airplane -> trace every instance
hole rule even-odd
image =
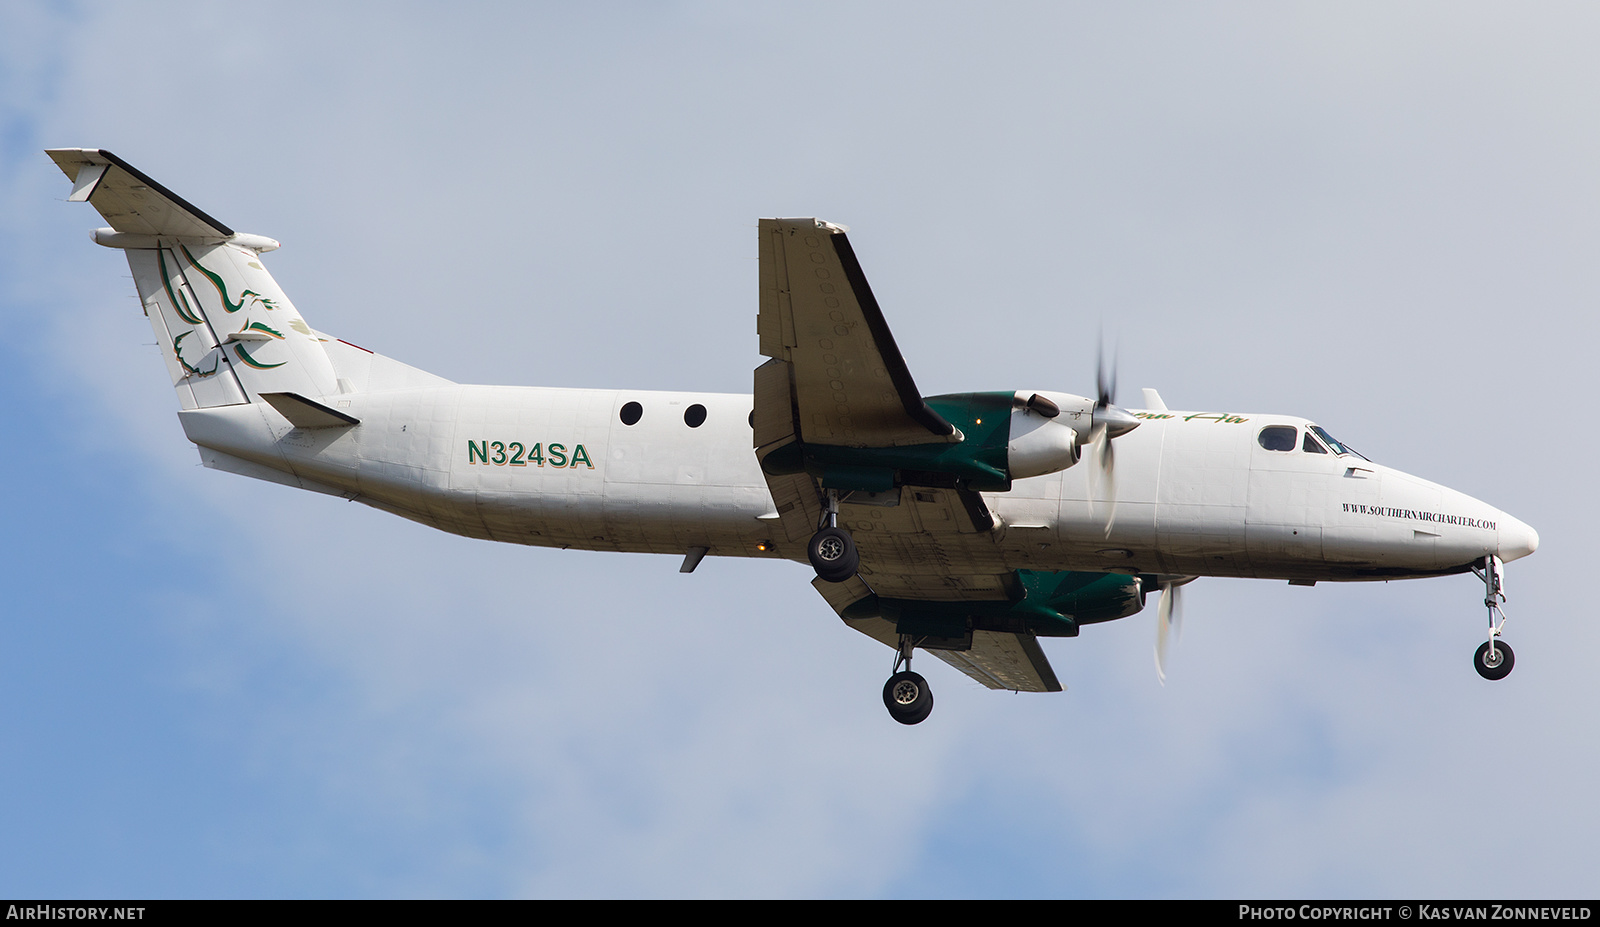
[[[1472,497],[1368,460],[1315,423],[1296,416],[1168,409],[1156,390],[1143,390],[1143,409],[1119,407],[1102,358],[1094,397],[1028,389],[922,396],[842,227],[810,217],[759,221],[758,365],[751,395],[462,385],[310,328],[261,263],[279,242],[228,228],[113,154],[101,149],[51,149],[46,152],[73,183],[68,202],[89,202],[110,225],[92,232],[95,243],[124,252],[181,407],[178,418],[206,467],[353,500],[457,535],[536,546],[681,555],[688,574],[708,555],[809,562],[813,585],[845,624],[890,647],[896,655],[882,698],[894,721],[918,724],[932,712],[932,690],[910,666],[915,650],[931,653],[989,689],[1062,691],[1038,638],[1078,636],[1082,626],[1136,615],[1158,593],[1155,669],[1164,683],[1166,650],[1179,625],[1179,589],[1199,577],[1254,577],[1304,585],[1475,574],[1483,581],[1490,629],[1473,662],[1484,679],[1504,679],[1515,657],[1503,640],[1504,564],[1535,552],[1539,535],[1526,524]]]

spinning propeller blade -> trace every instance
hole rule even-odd
[[[1175,640],[1181,636],[1181,618],[1180,585],[1172,583],[1161,586],[1161,597],[1157,611],[1157,635],[1154,653],[1158,679],[1164,687],[1166,653],[1169,638]]]
[[[1116,492],[1114,439],[1136,428],[1140,421],[1123,409],[1115,405],[1116,371],[1113,364],[1108,377],[1102,343],[1097,364],[1097,396],[1092,419],[1091,442],[1098,442],[1100,446],[1098,457],[1100,480],[1105,485],[1108,504],[1104,533],[1109,538],[1115,523],[1117,496]]]

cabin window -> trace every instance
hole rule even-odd
[[[1258,441],[1263,448],[1272,451],[1294,451],[1297,441],[1298,429],[1293,426],[1274,425],[1263,428],[1258,437]]]
[[[620,420],[626,425],[632,426],[638,422],[642,416],[642,407],[640,403],[635,401],[631,401],[624,404],[620,410]]]
[[[707,415],[707,409],[702,405],[697,403],[689,406],[685,411],[684,416],[684,420],[687,425],[692,428],[697,428],[705,422]]]
[[[1308,453],[1327,454],[1327,450],[1317,441],[1312,432],[1308,429],[1305,433],[1302,444],[1302,450]]]

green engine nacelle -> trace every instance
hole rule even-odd
[[[841,616],[847,619],[878,617],[895,622],[898,632],[926,640],[917,645],[932,649],[962,649],[969,644],[972,630],[1015,632],[1026,631],[1046,637],[1077,636],[1081,625],[1118,619],[1138,613],[1144,607],[1145,591],[1141,577],[1089,572],[1047,572],[1020,570],[1014,572],[1017,599],[989,602],[934,602],[869,595],[845,608]]]
[[[934,443],[887,448],[866,448],[797,443],[775,450],[764,459],[763,467],[772,474],[808,472],[828,488],[849,491],[885,492],[899,485],[958,486],[981,491],[1009,491],[1012,481],[1063,470],[1078,462],[1080,446],[1090,435],[1093,401],[1069,395],[1019,392],[980,392],[927,397],[924,402],[965,436],[960,443]]]

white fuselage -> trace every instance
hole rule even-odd
[[[749,395],[444,385],[343,394],[332,398],[359,426],[298,429],[262,401],[180,412],[186,432],[210,466],[345,496],[453,533],[499,541],[553,547],[680,554],[704,546],[714,555],[806,559],[803,546],[785,542],[751,443]],[[1137,412],[1141,426],[1116,440],[1115,516],[1092,459],[1055,474],[1016,481],[1011,492],[983,494],[998,523],[992,540],[1010,568],[1281,578],[1297,581],[1378,579],[1456,572],[1492,553],[1507,561],[1531,552],[1538,538],[1526,525],[1471,497],[1349,454],[1268,450],[1257,438],[1266,425],[1292,426],[1303,435],[1307,421],[1285,416],[1171,412]],[[703,423],[691,428],[685,414],[695,404],[704,407]],[[622,409],[637,402],[642,412],[634,424],[623,423]]]

